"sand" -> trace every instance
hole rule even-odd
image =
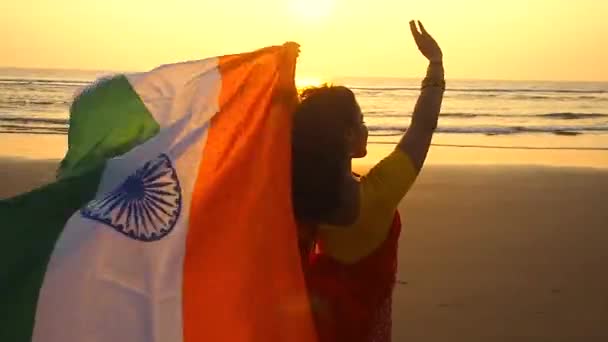
[[[55,177],[55,173],[59,162],[58,160],[36,160],[13,158],[0,158],[0,199],[14,196],[22,192],[28,191],[53,181]]]
[[[445,166],[431,165],[424,170],[417,183],[400,206],[405,222],[400,248],[399,278],[405,283],[397,285],[394,300],[394,341],[528,341],[532,342],[577,341],[608,341],[608,170],[521,166]],[[14,159],[0,159],[0,199],[30,189],[52,180],[57,161],[30,161]]]
[[[394,341],[553,341],[608,341],[608,170],[543,168],[506,166],[496,167],[450,167],[428,167],[400,207],[405,220],[399,255],[399,277],[408,284],[398,286],[394,299]]]

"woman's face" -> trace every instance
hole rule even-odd
[[[366,124],[365,124],[363,115],[358,104],[356,105],[357,109],[355,113],[354,124],[350,131],[347,135],[347,139],[349,142],[351,154],[351,158],[364,158],[367,154],[367,150],[368,130]]]

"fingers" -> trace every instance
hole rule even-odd
[[[416,22],[412,20],[410,22],[410,30],[412,31],[412,35],[414,38],[414,40],[420,49],[420,45],[422,41],[422,34],[418,31],[418,27],[416,27]]]
[[[300,51],[300,46],[298,43],[289,41],[291,42],[286,42],[284,45],[285,48],[292,53],[299,53]]]
[[[412,19],[409,23],[412,34],[416,42],[418,42],[421,36],[420,32],[419,32],[415,21],[413,20]]]
[[[421,21],[418,21],[418,25],[420,26],[420,29],[423,35],[427,35],[430,36],[430,35],[426,30]]]
[[[300,46],[298,43],[292,42],[288,42],[283,45],[284,49],[285,48],[284,52],[284,56],[289,59],[297,59],[299,56],[300,50]]]
[[[276,98],[277,104],[289,106],[290,108],[297,103],[297,92],[295,82],[296,63],[300,52],[300,45],[294,42],[288,42],[283,45],[283,49],[281,57],[278,67],[278,80],[274,95]]]
[[[288,48],[300,48],[300,44],[296,43],[298,42],[289,41],[285,43],[284,42],[284,46]]]

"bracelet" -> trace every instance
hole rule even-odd
[[[428,78],[428,77],[423,80],[421,85],[421,89],[423,89],[431,87],[436,88],[440,88],[444,91],[446,87],[446,83],[444,79],[438,79]]]

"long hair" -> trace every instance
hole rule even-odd
[[[340,204],[341,192],[344,177],[347,173],[350,160],[350,154],[346,139],[346,134],[356,123],[356,115],[359,109],[352,91],[345,87],[339,86],[324,86],[305,90],[301,95],[301,100],[294,114],[292,145],[293,202],[296,218],[302,222],[322,223],[327,222]]]

